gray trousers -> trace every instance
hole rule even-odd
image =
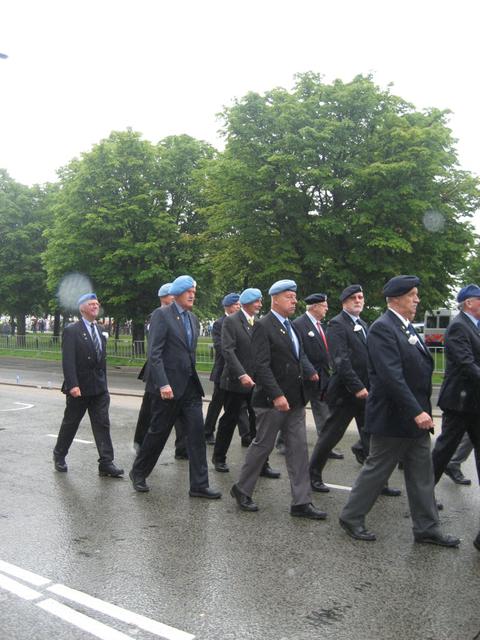
[[[311,398],[310,403],[312,414],[314,419],[317,435],[321,435],[320,434],[324,426],[330,411],[327,403],[317,396]]]
[[[274,447],[277,434],[281,432],[285,442],[285,454],[286,464],[291,486],[292,505],[302,505],[311,503],[311,492],[308,465],[308,453],[304,407],[292,409],[287,412],[280,412],[275,409],[255,407],[257,434],[248,448],[237,485],[242,492],[251,497],[261,471]]]
[[[382,489],[400,460],[403,461],[404,475],[414,534],[435,534],[440,532],[438,514],[434,493],[434,478],[430,447],[430,434],[426,433],[419,438],[402,438],[386,437],[372,434],[370,438],[370,452],[355,482],[346,505],[340,515],[341,519],[354,526],[365,526],[365,518],[375,503]]]
[[[460,467],[463,462],[465,462],[468,457],[473,449],[473,445],[467,431],[463,437],[455,452],[447,466],[447,468],[460,470]]]

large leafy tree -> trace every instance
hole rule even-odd
[[[44,205],[45,191],[37,186],[30,188],[15,182],[4,170],[0,171],[0,309],[16,321],[18,336],[25,336],[25,315],[33,313],[42,313],[47,309],[48,295],[46,284],[46,275],[40,258],[45,246],[43,232],[47,224],[48,216]]]
[[[370,307],[382,305],[381,286],[393,274],[414,272],[422,277],[425,307],[442,305],[463,266],[474,237],[468,219],[479,205],[478,181],[458,167],[454,142],[447,124],[448,113],[433,109],[420,112],[388,90],[380,90],[369,77],[359,76],[349,83],[324,84],[319,76],[312,73],[300,75],[292,92],[277,88],[262,95],[251,93],[223,112],[226,146],[224,154],[211,164],[207,185],[211,205],[207,206],[214,270],[222,283],[267,287],[274,278],[293,276],[299,282],[301,291],[324,290],[334,295],[348,283],[361,282],[367,291]]]

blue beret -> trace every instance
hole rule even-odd
[[[315,293],[310,295],[305,298],[305,302],[309,305],[311,305],[327,301],[327,295],[324,293]]]
[[[169,295],[178,296],[180,295],[192,287],[196,287],[196,283],[191,276],[187,275],[183,275],[176,278],[170,286]]]
[[[357,293],[363,292],[362,286],[359,284],[354,284],[347,286],[342,292],[339,297],[340,301],[343,302],[349,297]]]
[[[457,296],[457,302],[464,302],[467,298],[476,297],[480,297],[480,287],[475,284],[469,284],[460,290]]]
[[[222,305],[223,307],[227,307],[232,305],[238,302],[240,298],[240,294],[233,292],[232,292],[224,296],[222,301]]]
[[[91,292],[90,293],[86,293],[82,295],[78,298],[78,303],[77,301],[78,306],[82,306],[81,305],[89,300],[97,300],[97,297],[95,293]]]
[[[256,288],[247,288],[241,293],[240,298],[240,304],[249,304],[263,298],[260,290]]]
[[[283,279],[275,282],[268,291],[269,295],[275,295],[281,293],[285,291],[292,291],[297,292],[297,286],[295,281],[287,279]]]
[[[384,297],[398,297],[408,293],[412,289],[420,284],[420,280],[417,276],[411,275],[400,275],[392,278],[384,285],[383,290]]]
[[[169,295],[170,295],[170,290],[172,283],[165,283],[159,288],[158,293],[158,297],[163,297]]]

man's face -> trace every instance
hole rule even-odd
[[[272,296],[272,308],[276,311],[281,315],[285,317],[289,317],[295,313],[297,298],[296,293],[292,291],[286,291]]]
[[[262,299],[259,299],[251,303],[245,304],[243,304],[243,308],[248,315],[253,316],[258,315],[259,312],[262,307]]]
[[[354,316],[358,316],[362,313],[364,306],[364,296],[362,292],[358,292],[350,296],[345,300],[343,302],[343,309],[348,313]]]
[[[166,295],[159,298],[160,302],[160,306],[167,306],[173,302],[174,298],[174,296],[172,295]]]
[[[394,306],[396,311],[405,318],[411,321],[414,319],[416,312],[417,307],[420,301],[418,294],[418,289],[415,287],[410,290],[410,291],[403,295],[395,298],[395,304]]]
[[[325,317],[328,311],[328,305],[327,301],[323,301],[325,302],[320,302],[315,304],[309,309],[310,313],[314,316],[317,321],[322,321]]]
[[[238,302],[234,303],[234,304],[224,307],[226,315],[230,315],[236,312],[240,309],[240,303]]]
[[[175,297],[176,303],[184,309],[189,310],[193,308],[195,297],[196,291],[196,287],[191,287],[181,294]]]
[[[470,298],[465,301],[465,307],[464,305],[465,310],[478,320],[480,317],[480,298],[474,297],[476,298]]]
[[[95,320],[98,316],[100,311],[100,304],[98,300],[90,300],[80,305],[80,312],[87,320],[91,322]]]

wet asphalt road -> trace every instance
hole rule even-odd
[[[100,636],[112,640],[170,637],[181,640],[194,636],[200,640],[398,640],[471,640],[480,637],[479,595],[480,555],[471,545],[479,527],[479,498],[477,481],[470,487],[459,487],[445,477],[438,485],[437,496],[446,505],[441,517],[445,530],[463,537],[458,551],[413,544],[406,497],[380,498],[369,516],[367,525],[378,534],[377,543],[351,541],[338,526],[338,515],[348,494],[346,489],[334,489],[314,502],[330,514],[326,522],[303,521],[289,516],[289,485],[283,457],[273,452],[270,463],[283,472],[280,480],[260,479],[255,496],[261,510],[256,514],[240,513],[228,492],[238,473],[245,451],[236,437],[229,457],[231,474],[210,473],[211,485],[223,490],[220,502],[188,498],[188,463],[174,460],[171,439],[150,479],[151,493],[135,494],[128,480],[101,478],[97,475],[96,452],[88,422],[83,422],[68,458],[69,472],[62,475],[53,471],[51,453],[65,403],[59,390],[37,387],[60,386],[59,365],[36,365],[0,360],[0,437],[2,457],[0,476],[0,639],[45,639],[54,637],[83,640]],[[134,457],[131,442],[143,388],[132,373],[110,372],[110,389],[133,395],[112,395],[111,420],[117,463],[128,470]],[[324,480],[343,487],[351,486],[360,468],[348,451],[356,433],[350,428],[341,444],[345,461],[329,461]],[[402,474],[396,470],[390,484],[404,489]],[[475,480],[473,460],[468,460],[463,472]],[[69,592],[67,587],[98,599],[92,602]],[[309,445],[313,446],[316,434],[309,418]],[[171,626],[174,630],[154,628],[152,620]],[[17,575],[20,568],[36,575]],[[108,610],[107,602],[122,609]]]

